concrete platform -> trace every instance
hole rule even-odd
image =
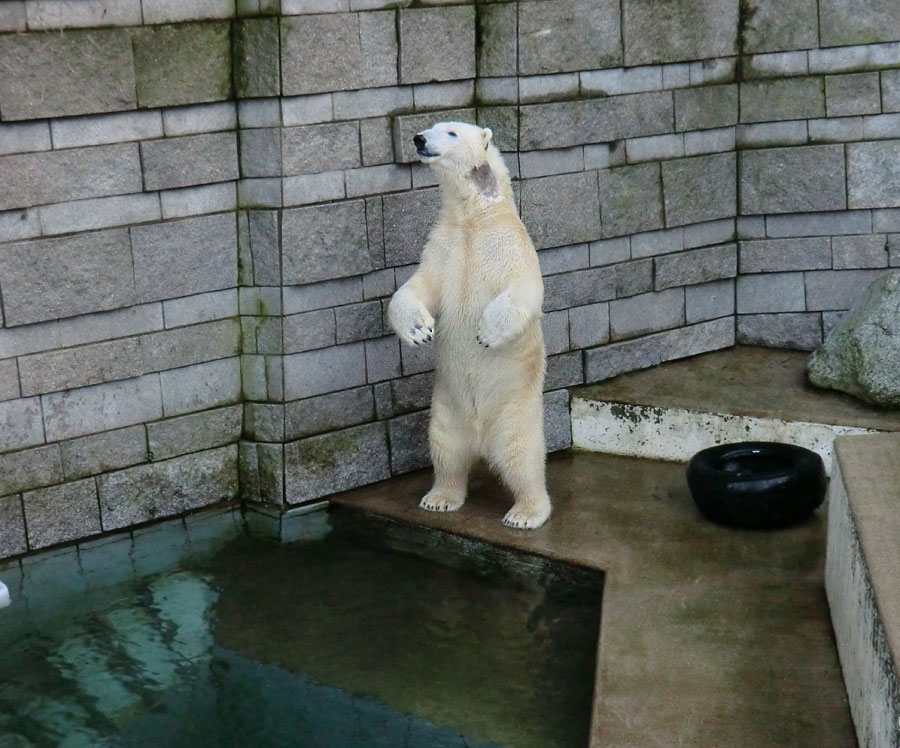
[[[900,741],[900,574],[900,433],[840,438],[835,443],[837,468],[831,482],[829,494],[826,588],[850,703],[860,746],[875,748],[896,748]]]
[[[548,463],[548,484],[556,509],[547,526],[532,532],[509,530],[499,522],[512,500],[491,476],[473,479],[466,505],[456,513],[436,514],[419,509],[416,504],[431,485],[431,472],[424,471],[333,497],[338,504],[606,571],[591,747],[612,748],[664,746],[825,748],[856,745],[824,592],[825,518],[821,511],[797,527],[773,532],[736,531],[711,525],[700,517],[688,494],[683,465],[601,454],[561,453]]]
[[[900,411],[887,411],[868,405],[846,394],[811,387],[805,376],[806,352],[748,347],[735,347],[616,377],[599,384],[572,390],[573,445],[577,448],[660,459],[686,461],[699,450],[720,443],[748,440],[789,442],[812,449],[823,457],[827,469],[831,467],[833,439],[839,435],[900,431]]]

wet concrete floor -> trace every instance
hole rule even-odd
[[[531,532],[507,529],[499,522],[512,500],[490,475],[473,478],[466,505],[456,513],[440,514],[420,510],[416,504],[432,483],[429,470],[336,496],[334,503],[606,571],[591,746],[648,748],[662,746],[825,748],[856,745],[823,587],[825,536],[824,507],[798,527],[769,532],[738,531],[715,526],[703,520],[691,501],[684,478],[684,465],[605,455],[568,452],[552,457],[548,464],[548,486],[556,508],[547,526]]]
[[[650,405],[661,408],[674,407],[707,412],[781,419],[787,421],[833,424],[888,431],[900,431],[900,412],[875,407],[847,394],[813,387],[806,379],[805,366],[809,353],[789,350],[738,346],[618,376],[601,383],[573,389],[573,397]]]

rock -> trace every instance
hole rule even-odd
[[[900,358],[900,272],[892,272],[880,277],[869,286],[861,299],[828,335],[824,342],[812,355],[807,364],[807,373],[810,380],[816,386],[844,391],[871,403],[885,407],[900,408],[900,367],[896,366]]]

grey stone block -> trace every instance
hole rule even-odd
[[[280,94],[279,23],[278,18],[252,18],[236,22],[233,27],[233,43],[235,92],[238,98],[276,96]]]
[[[820,42],[822,47],[895,41],[900,37],[900,22],[896,6],[892,0],[874,0],[862,4],[851,0],[819,0]]]
[[[736,211],[736,156],[733,152],[668,161],[662,164],[662,176],[665,205],[666,226],[674,226],[709,221],[734,216]]]
[[[130,335],[136,335],[162,329],[163,323],[161,305],[157,303],[141,305],[60,320],[56,324],[58,335],[58,346],[65,347],[78,345]],[[45,350],[57,346],[51,345],[41,348]]]
[[[213,19],[228,18],[235,15],[235,0],[196,0],[188,5],[178,0],[142,0],[143,18],[145,24],[153,24],[177,22],[198,19]]]
[[[435,365],[434,356],[434,349],[431,345],[415,347],[401,346],[401,370],[403,376],[407,376],[434,370]]]
[[[23,504],[30,548],[35,549],[83,538],[102,532],[95,480],[92,478],[23,493]]]
[[[538,252],[538,259],[542,275],[548,275],[575,270],[584,269],[590,266],[588,244],[579,244],[570,246],[546,249]]]
[[[0,155],[37,151],[46,151],[51,149],[50,127],[46,121],[20,124],[8,124],[0,125]]]
[[[282,164],[281,129],[274,127],[266,128],[246,129],[241,131],[240,154],[240,172],[242,176],[252,178],[278,176],[282,175]]]
[[[795,148],[780,148],[742,152],[740,163],[740,213],[747,214],[786,213],[809,211],[827,211],[840,210],[846,208],[844,153],[841,145],[821,145]],[[851,191],[853,182],[852,177],[853,159],[851,153]]]
[[[843,310],[851,309],[855,303],[861,299],[867,287],[879,277],[885,274],[884,270],[868,269],[858,269],[854,270],[827,270],[806,272],[806,308],[810,311]]]
[[[525,180],[521,187],[522,218],[537,248],[568,245],[600,238],[601,233],[600,216],[596,176],[593,172],[582,172],[575,174],[554,176]]]
[[[624,165],[626,161],[626,150],[624,141],[618,140],[610,143],[590,144],[584,146],[584,166],[585,170],[602,169]]]
[[[163,415],[158,375],[154,374],[136,378],[44,395],[41,398],[47,440],[55,441],[118,428],[157,419]]]
[[[357,122],[341,122],[282,129],[282,144],[284,174],[297,174],[345,169],[358,167],[361,163],[359,126]]]
[[[440,194],[438,189],[431,188],[406,193],[385,195],[383,199],[384,240],[385,262],[387,266],[391,267],[418,262],[427,235],[437,218],[440,204]]]
[[[522,179],[545,176],[569,172],[579,172],[584,170],[583,147],[578,146],[568,149],[555,149],[539,151],[525,152],[519,154],[520,171]]]
[[[413,109],[413,86],[394,87],[338,92],[333,93],[334,108],[333,119],[355,119],[384,116],[403,111]],[[329,111],[329,116],[321,119],[332,119]],[[317,97],[300,97],[307,99],[313,99]]]
[[[172,137],[223,131],[231,131],[237,129],[237,108],[234,101],[226,101],[217,103],[205,103],[162,110],[164,132],[167,137]]]
[[[599,303],[570,308],[568,312],[569,318],[569,332],[572,348],[586,348],[609,342],[610,337],[609,320],[609,303]]]
[[[896,209],[890,209],[876,210],[872,212],[873,231],[877,232],[900,232],[900,208]]]
[[[234,287],[237,282],[237,241],[234,217],[228,214],[195,217],[152,225],[132,227],[131,234],[137,297],[141,301],[165,299]]]
[[[0,328],[0,358],[9,358],[34,352],[52,349],[60,345],[58,322],[54,321],[20,327],[12,328]]]
[[[366,381],[365,355],[363,342],[311,351],[285,356],[285,396],[287,400],[298,399],[363,385]]]
[[[312,95],[300,96],[291,96],[283,95],[279,100],[282,124],[286,126],[291,126],[330,121],[334,119],[334,97],[332,92]],[[359,94],[363,92],[353,92]]]
[[[129,32],[122,29],[67,30],[65,34],[50,33],[11,34],[0,37],[0,57],[4,62],[4,74],[0,80],[0,107],[4,120],[23,120],[124,110],[135,107],[135,69]]]
[[[519,4],[518,32],[519,54],[519,74],[531,75],[619,66],[622,61],[622,37],[620,23],[619,4],[614,0],[591,2],[584,0],[562,0],[552,3],[530,2]]]
[[[37,237],[40,236],[39,209],[12,210],[0,212],[0,241],[5,242],[14,241]]]
[[[0,497],[0,559],[23,553],[27,550],[25,527],[20,497],[16,495]],[[4,10],[0,7],[0,22]]]
[[[884,235],[876,235],[848,236],[833,236],[831,243],[833,262],[833,268],[836,270],[866,268],[884,268],[888,266],[889,256],[889,243]]]
[[[891,139],[900,138],[900,113],[891,114],[873,115],[863,117],[863,131],[865,139]]]
[[[620,298],[648,292],[653,290],[653,260],[646,259],[617,265],[611,268],[614,279],[616,298]]]
[[[397,81],[396,61],[398,52],[394,24],[395,15],[394,10],[374,13],[335,13],[281,18],[281,49],[282,93],[289,96],[294,95],[396,85]],[[333,49],[341,49],[341,55],[333,55]],[[322,39],[329,39],[328,46],[321,43]]]
[[[750,345],[811,351],[822,342],[822,328],[821,315],[817,313],[787,313],[785,314],[770,314],[738,315],[736,323],[737,342],[742,345]]]
[[[390,382],[381,382],[373,386],[374,394],[376,418],[379,420],[384,420],[390,418],[394,415],[391,400]]]
[[[237,355],[240,353],[240,322],[236,319],[227,319],[153,333],[143,337],[140,341],[146,371],[160,371]]]
[[[430,404],[433,390],[434,378],[433,372],[426,372],[390,381],[392,398],[393,412],[396,415],[426,408]]]
[[[707,222],[685,227],[683,231],[683,241],[685,249],[733,241],[735,237],[735,221],[733,217],[720,220]]]
[[[724,127],[735,124],[738,120],[738,85],[723,85],[681,89],[674,92],[675,122],[677,130],[698,130]]]
[[[755,275],[742,275],[737,278],[736,303],[738,314],[750,314],[806,311],[806,290],[804,284],[804,274],[799,272],[785,272]]]
[[[102,525],[105,531],[121,528],[238,498],[238,449],[236,444],[102,475],[98,479],[98,485]]]
[[[127,229],[112,229],[52,239],[37,240],[7,245],[0,257],[0,281],[7,325],[17,325],[127,306],[135,303],[134,274]]]
[[[232,96],[231,72],[232,68],[230,22],[222,21],[161,26],[146,26],[132,32],[138,105],[142,108],[179,105],[226,100]]]
[[[396,475],[429,466],[431,462],[428,434],[429,411],[425,410],[393,418],[388,421],[388,428],[390,440],[391,462],[392,473]]]
[[[226,290],[200,294],[194,296],[164,301],[162,305],[165,319],[165,327],[170,328],[177,327],[232,317],[238,317],[238,300],[237,289],[226,289]]]
[[[812,237],[745,241],[740,242],[740,273],[761,273],[819,269],[830,268],[832,260],[830,243],[828,237]]]
[[[282,180],[276,177],[267,178],[247,178],[239,180],[237,184],[237,192],[238,204],[240,208],[252,209],[279,208],[283,206],[282,193]]]
[[[381,196],[366,198],[365,204],[367,236],[370,256],[376,268],[381,269],[385,267],[383,204],[383,200]],[[393,277],[393,270],[388,271]],[[364,280],[364,295],[365,291],[365,278]]]
[[[286,123],[282,122],[281,98],[269,97],[258,99],[247,99],[239,98],[237,102],[237,119],[240,128],[245,129],[275,127]]]
[[[240,230],[238,237],[241,244],[239,248],[241,256],[242,284],[281,285],[281,265],[279,212],[255,210],[237,213]]]
[[[58,444],[31,449],[0,455],[0,493],[9,494],[59,483],[64,480]]]
[[[19,358],[19,367],[23,394],[26,396],[79,387],[138,376],[145,373],[145,363],[141,341],[137,338],[124,338],[107,342],[29,355]]]
[[[804,76],[809,73],[808,54],[805,50],[796,51],[749,55],[742,58],[742,76],[745,81],[757,78],[783,78],[793,76]]]
[[[162,137],[163,133],[162,114],[158,111],[146,111],[61,119],[57,119],[50,122],[53,139],[53,146],[58,149],[116,143]]]
[[[394,160],[392,125],[390,117],[378,117],[363,120],[359,123],[360,131],[360,146],[362,154],[362,162],[365,166],[390,163]]]
[[[397,164],[383,164],[345,172],[346,193],[349,198],[376,194],[393,191],[409,190],[411,186],[411,174],[409,165]]]
[[[846,146],[847,160],[848,208],[871,208],[900,207],[900,140],[875,142],[851,143]]]
[[[243,429],[238,422],[238,436],[260,442],[272,442],[281,443],[285,441],[285,408],[284,404],[252,402],[246,402],[241,406],[231,406],[243,408]],[[202,418],[202,414],[195,414],[183,418]]]
[[[380,301],[370,301],[362,303],[338,307],[334,311],[336,323],[336,339],[339,344],[380,337],[384,332],[382,322],[382,310]]]
[[[299,503],[388,478],[390,473],[387,439],[384,424],[373,423],[301,440],[285,445],[285,476],[286,498],[288,503]]]
[[[685,321],[684,290],[679,288],[648,294],[644,294],[610,302],[610,336],[613,341],[636,337],[658,331],[683,325]]]
[[[474,103],[475,95],[475,83],[472,79],[447,82],[419,84],[413,86],[414,105],[417,110],[437,109],[451,107],[463,107],[470,106]]]
[[[226,407],[177,417],[151,423],[147,425],[147,441],[152,460],[159,460],[208,449],[238,442],[241,435],[243,412],[243,406],[239,404]]]
[[[616,297],[616,276],[614,268],[593,268],[548,277],[544,279],[545,294],[543,307],[545,312],[570,308],[610,300]]]
[[[631,256],[635,258],[644,258],[684,250],[684,229],[679,227],[670,229],[642,233],[631,236]]]
[[[523,103],[532,103],[542,101],[564,100],[578,97],[580,84],[580,77],[577,72],[520,77],[518,82],[519,94],[519,100]]]
[[[843,117],[834,119],[819,119],[809,120],[807,124],[809,140],[810,143],[839,143],[863,139],[863,117]]]
[[[367,244],[365,204],[362,199],[335,204],[286,210],[282,214],[283,257],[282,264],[283,281],[287,284],[305,284],[317,281],[365,273],[375,269]]]
[[[625,236],[617,238],[598,241],[590,243],[590,266],[596,266],[607,265],[628,260],[631,256],[631,244],[630,237]]]
[[[14,0],[11,2],[7,2],[0,5],[0,31],[25,31],[27,26],[27,21],[26,8],[24,0]]]
[[[298,205],[303,205],[341,199],[345,197],[344,172],[323,172],[321,173],[289,177],[283,178],[283,205],[286,207]]]
[[[172,138],[141,143],[141,151],[145,185],[148,190],[166,189],[234,180],[238,178],[238,164],[236,135],[232,132],[220,132]]]
[[[767,216],[765,220],[767,235],[773,237],[823,236],[868,233],[872,231],[872,215],[870,211],[838,211],[821,213],[804,213],[780,216]]]
[[[167,417],[237,403],[241,397],[241,377],[239,356],[233,357],[161,372],[159,376],[162,393],[163,414]]]
[[[544,314],[541,318],[541,324],[544,342],[547,355],[552,355],[570,350],[569,348],[568,310],[560,310]]]
[[[879,82],[879,74],[876,72],[830,76],[825,76],[826,109],[828,117],[839,117],[879,113],[881,109],[881,92]]]
[[[554,452],[572,447],[570,410],[569,407],[569,396],[567,390],[558,390],[551,392],[545,392],[543,400],[544,412],[544,424],[545,444],[547,452]]]
[[[684,136],[680,133],[661,135],[626,140],[626,151],[628,164],[646,161],[655,161],[680,157],[684,155]]]
[[[282,290],[284,306],[284,314],[288,315],[363,300],[362,279],[357,277],[336,280],[302,286],[285,286]]]
[[[577,386],[584,383],[582,359],[581,351],[573,351],[573,352],[547,357],[544,391],[549,391],[567,387]]]
[[[38,207],[43,236],[84,231],[161,220],[160,200],[158,194],[134,194],[130,195],[97,198],[42,206]]]
[[[685,288],[685,308],[687,325],[723,317],[730,317],[734,315],[735,307],[735,280],[728,279],[701,284]]]
[[[738,125],[735,132],[735,139],[738,149],[757,148],[784,145],[805,145],[808,139],[808,127],[806,120]]]
[[[0,180],[5,186],[0,199],[0,210],[95,197],[140,192],[142,188],[137,144],[132,143],[86,148],[12,155],[0,157]]]
[[[295,353],[335,345],[335,317],[333,309],[324,309],[283,317],[284,353]]]
[[[281,445],[267,444],[256,444],[260,498],[263,502],[280,505],[285,503],[284,490],[284,449]]]
[[[19,398],[21,394],[20,389],[17,363],[14,358],[13,359],[0,360],[0,401],[4,401]]]
[[[591,143],[603,143],[629,137],[640,137],[672,132],[673,128],[673,100],[671,91],[650,92],[574,101],[527,105],[520,108],[520,148],[525,151],[552,148],[562,148]]]
[[[640,66],[638,67],[583,71],[579,74],[582,94],[607,96],[658,90],[663,89],[663,66]]]
[[[400,62],[400,82],[405,84],[422,82],[451,80],[475,77],[475,7],[471,5],[446,7],[401,9],[399,13]]]
[[[797,50],[818,46],[818,29],[817,4],[815,0],[794,0],[790,3],[784,3],[777,0],[749,0],[746,6],[742,50],[746,52],[766,52],[778,50]]]
[[[603,236],[610,237],[662,228],[664,224],[661,176],[659,164],[646,164],[612,169],[599,172],[599,189]]]
[[[625,49],[625,65],[629,66],[656,63],[730,56],[737,53],[739,9],[738,0],[698,0],[688,3],[672,3],[660,4],[652,0],[623,0],[623,14]]]
[[[518,48],[517,40],[518,6],[510,3],[484,4],[477,6],[477,23],[478,37],[475,50],[477,74],[479,79],[498,76],[514,76],[517,72]]]
[[[290,402],[285,405],[285,438],[290,440],[325,432],[335,431],[373,420],[375,415],[372,391],[371,387],[361,387]]]
[[[885,112],[896,112],[900,111],[900,70],[884,70],[880,72],[881,88],[882,110]]]
[[[737,57],[726,57],[717,59],[705,59],[688,64],[690,85],[694,86],[733,82],[737,80]]]
[[[479,126],[492,128],[493,136],[493,142],[506,156],[504,160],[512,179],[518,178],[518,160],[515,153],[518,149],[518,111],[516,106],[493,106],[478,108],[476,116],[476,122]]]
[[[825,116],[825,96],[821,77],[744,82],[740,84],[740,121],[748,123],[811,118]]]
[[[594,349],[585,352],[585,378],[587,382],[597,382],[627,372],[654,366],[660,363],[732,346],[735,340],[733,318],[723,318],[651,335],[635,340],[625,341]]]
[[[689,250],[683,253],[654,258],[655,272],[655,290],[659,291],[678,286],[693,285],[737,276],[737,247],[734,243],[720,246]]]
[[[138,425],[64,441],[60,443],[63,470],[66,480],[70,480],[82,478],[111,470],[119,469],[147,461],[148,457],[147,439],[144,425]]]

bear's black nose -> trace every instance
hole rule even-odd
[[[425,138],[419,134],[416,134],[413,139],[414,144],[419,151],[425,148],[426,142]]]

